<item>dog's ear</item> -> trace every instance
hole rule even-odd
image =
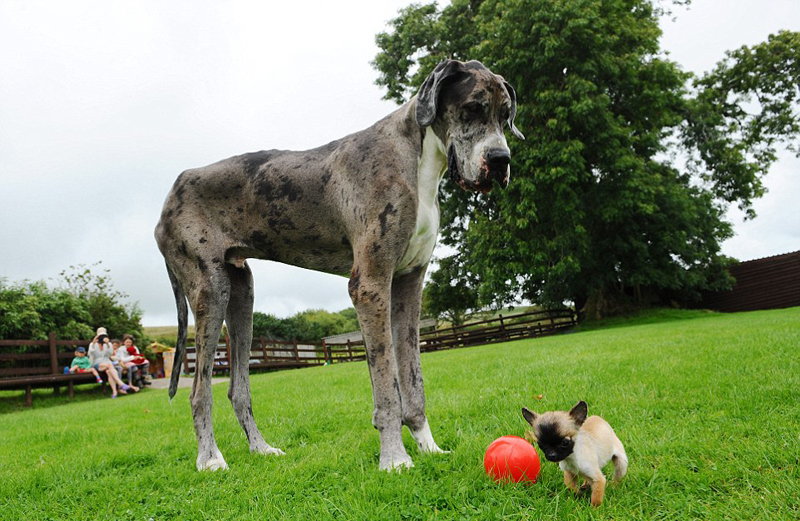
[[[583,424],[587,417],[588,411],[588,407],[585,401],[580,400],[569,412],[569,415],[575,422],[579,427]]]
[[[442,88],[448,79],[450,79],[463,70],[462,64],[455,60],[444,60],[438,64],[435,68],[428,76],[421,86],[417,96],[416,119],[420,127],[426,127],[432,124],[436,116],[437,108],[437,101]]]
[[[532,426],[533,426],[537,417],[536,413],[532,411],[531,411],[525,407],[522,407],[522,414],[526,421]]]
[[[511,106],[507,122],[510,130],[516,137],[520,139],[525,140],[524,136],[514,124],[514,120],[516,115],[517,109],[516,93],[512,86],[504,80],[503,81],[504,86],[511,100]]]

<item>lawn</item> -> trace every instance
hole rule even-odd
[[[255,415],[268,441],[287,452],[285,458],[252,456],[227,400],[225,384],[214,386],[216,438],[231,470],[212,474],[194,471],[196,449],[186,388],[169,404],[166,391],[152,390],[111,401],[89,388],[72,404],[46,390],[35,395],[33,410],[20,410],[21,393],[0,393],[0,519],[458,519],[798,519],[800,511],[800,308],[739,314],[667,313],[558,336],[423,355],[429,416],[436,440],[450,455],[420,455],[406,432],[406,443],[417,467],[400,474],[378,472],[379,439],[371,424],[371,396],[366,364],[353,363],[252,376]],[[608,489],[603,506],[592,510],[587,497],[575,497],[566,490],[556,465],[545,461],[536,486],[498,486],[483,475],[482,458],[487,444],[503,434],[523,435],[526,425],[519,412],[523,404],[536,411],[568,408],[580,399],[588,401],[590,414],[605,416],[625,445],[630,461],[629,475],[620,487]]]

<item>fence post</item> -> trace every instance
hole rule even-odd
[[[298,344],[296,338],[293,338],[293,342],[294,358],[296,362],[299,362],[299,357]]]
[[[184,348],[183,361],[184,369],[184,373],[188,375],[190,375],[189,359],[188,354],[188,346],[185,345]],[[196,351],[196,346],[195,348],[195,353]],[[187,343],[188,345],[188,341],[187,339]]]
[[[332,358],[331,360],[330,350],[326,343],[324,339],[322,339],[322,343],[323,351],[326,363],[327,364],[332,364]]]
[[[262,359],[261,363],[266,364],[267,362],[266,346],[265,337],[262,336],[257,339],[261,348],[262,358]]]
[[[346,342],[348,354],[348,361],[352,362],[353,360],[352,349],[351,345],[351,341],[348,339]]]
[[[51,373],[55,374],[59,373],[58,369],[58,365],[55,332],[50,332],[48,336],[49,349],[50,353],[51,369]]]
[[[232,363],[230,345],[229,336],[227,332],[225,334],[225,344],[226,350],[227,366],[227,370],[230,375],[231,373],[231,367]],[[249,364],[249,350],[248,352],[248,366]]]

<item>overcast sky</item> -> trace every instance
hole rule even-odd
[[[373,83],[377,75],[368,62],[378,53],[373,39],[408,1],[342,0],[337,2],[69,1],[0,0],[0,276],[12,280],[57,278],[59,272],[72,265],[98,262],[110,269],[116,288],[129,294],[144,309],[144,325],[176,324],[173,295],[152,234],[166,193],[180,171],[245,152],[266,149],[308,149],[365,128],[397,107],[381,98],[384,92]],[[662,47],[688,71],[705,72],[723,57],[723,51],[760,42],[778,29],[800,30],[799,0],[695,0],[689,9],[674,8],[675,22],[665,21]],[[800,188],[800,160],[785,152],[766,180],[769,193],[755,205],[759,218],[745,224],[740,213],[730,213],[738,235],[723,245],[724,253],[746,260],[800,249],[800,212],[796,209]],[[256,285],[256,310],[283,317],[311,307],[336,311],[350,306],[346,279],[263,261],[252,261]]]

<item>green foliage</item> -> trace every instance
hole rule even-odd
[[[747,211],[750,218],[755,216],[751,206],[752,200],[764,194],[764,188],[761,179],[776,159],[776,144],[781,144],[800,156],[800,148],[794,140],[800,133],[800,116],[798,112],[798,98],[800,94],[800,32],[781,31],[768,37],[768,41],[751,47],[745,46],[729,53],[713,70],[694,81],[697,96],[689,102],[689,116],[683,131],[683,137],[694,153],[689,165],[703,180],[713,184],[716,197],[729,202],[738,202],[740,208]]]
[[[26,281],[13,284],[4,279],[0,279],[0,339],[31,340],[47,340],[49,332],[54,332],[57,338],[68,339],[86,339],[95,336],[88,304],[85,300],[76,298],[66,290],[51,289],[42,281],[34,282]]]
[[[101,276],[93,273],[91,268],[80,265],[61,272],[61,288],[51,288],[44,281],[11,283],[0,278],[0,339],[47,339],[48,333],[54,332],[59,339],[90,339],[94,337],[96,328],[100,326],[106,327],[111,337],[120,337],[124,334],[132,334],[142,346],[146,342],[141,324],[141,311],[137,305],[122,303],[127,295],[115,290],[106,269]]]
[[[309,310],[298,313],[291,317],[284,319],[279,319],[272,315],[259,312],[254,312],[254,338],[263,337],[270,339],[289,340],[295,339],[302,342],[317,342],[324,337],[358,330],[359,326],[355,309],[349,308],[336,313],[332,313],[324,310]]]
[[[141,322],[142,312],[137,303],[129,304],[124,302],[129,295],[115,289],[109,274],[111,270],[103,269],[101,274],[97,274],[91,270],[101,265],[100,261],[89,267],[84,265],[72,266],[60,273],[64,286],[75,298],[85,301],[94,327],[104,326],[111,338],[121,338],[125,334],[133,335],[138,343],[145,344],[146,340]]]
[[[430,280],[426,285],[423,292],[422,310],[425,315],[437,318],[443,317],[453,325],[462,325],[467,316],[468,312],[478,310],[477,294],[472,289],[476,283],[465,278],[469,275],[461,269],[463,264],[459,262],[459,254],[438,259],[438,269],[431,273]]]
[[[507,191],[496,190],[488,197],[471,194],[445,182],[442,197],[442,242],[462,252],[447,269],[479,296],[479,305],[500,305],[525,299],[548,306],[571,301],[602,316],[657,301],[697,299],[702,291],[728,288],[732,281],[724,269],[730,260],[720,254],[720,243],[732,235],[731,224],[723,219],[730,202],[749,210],[753,198],[763,194],[760,178],[774,158],[774,143],[797,138],[797,33],[783,32],[763,44],[731,53],[717,68],[689,88],[692,76],[664,57],[658,45],[660,5],[648,0],[455,0],[440,11],[434,4],[406,7],[392,23],[392,31],[377,36],[381,50],[374,62],[389,98],[402,101],[415,91],[437,61],[446,57],[478,59],[515,86],[519,104],[517,120],[528,140],[512,140],[512,179]],[[746,103],[750,94],[758,98],[762,115],[748,116]],[[683,169],[677,157],[695,158]]]

